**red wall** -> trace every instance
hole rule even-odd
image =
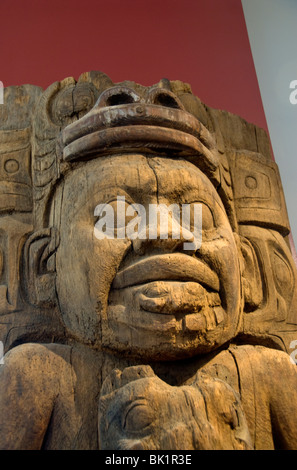
[[[53,82],[73,75],[76,79],[83,71],[100,70],[108,74],[114,82],[129,79],[145,85],[156,83],[162,78],[179,79],[191,84],[193,92],[209,105],[239,114],[248,120],[267,129],[240,0],[19,0],[1,0],[0,7],[1,20],[0,41],[0,79],[6,86],[30,83],[46,87]]]

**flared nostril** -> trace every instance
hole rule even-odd
[[[166,89],[163,89],[157,88],[153,90],[152,90],[149,95],[149,101],[153,104],[162,106],[170,108],[180,109],[184,109],[183,105],[182,104],[178,98],[170,91]]]
[[[126,104],[135,103],[140,101],[139,95],[129,88],[125,87],[113,87],[104,91],[100,96],[95,106],[101,107],[105,107],[116,106]]]

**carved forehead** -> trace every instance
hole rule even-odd
[[[94,210],[97,204],[106,203],[118,196],[128,196],[137,202],[141,202],[142,193],[145,193],[148,199],[156,195],[157,191],[157,183],[155,175],[144,156],[138,155],[132,156],[111,156],[103,158],[94,159],[75,169],[66,176],[63,188],[63,200],[64,210],[70,218],[75,213],[84,209],[89,210]]]
[[[168,204],[177,203],[203,202],[213,207],[217,204],[223,208],[220,198],[206,176],[197,168],[187,161],[156,157],[149,159],[141,155],[121,155],[95,159],[75,169],[66,176],[63,187],[63,211],[69,219],[81,210],[92,211],[98,204],[110,202],[120,196],[125,196],[126,203],[135,203],[144,204],[164,202]],[[58,191],[52,200],[52,204],[56,197],[61,197]]]

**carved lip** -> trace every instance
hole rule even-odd
[[[66,127],[62,132],[63,157],[65,161],[84,159],[101,154],[108,155],[119,151],[122,153],[143,150],[150,153],[170,152],[175,151],[184,156],[198,154],[212,171],[216,169],[218,164],[215,154],[211,150],[215,145],[212,136],[200,122],[191,114],[181,109],[171,108],[158,105],[139,103],[132,103],[106,107],[95,107],[82,118]]]
[[[114,279],[112,287],[116,289],[124,288],[159,280],[174,280],[187,282],[189,281],[196,282],[214,291],[219,292],[220,284],[217,274],[210,268],[200,260],[188,255],[177,253],[172,254],[153,255],[124,268],[117,273]]]

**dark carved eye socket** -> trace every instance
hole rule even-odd
[[[177,96],[172,92],[166,89],[162,88],[154,88],[149,91],[148,97],[148,101],[153,104],[165,107],[184,110],[184,108],[181,102]]]
[[[154,104],[155,104],[171,108],[179,109],[180,107],[179,103],[177,101],[174,97],[167,93],[160,93],[155,96]]]
[[[127,93],[121,92],[113,94],[109,97],[108,98],[106,102],[106,106],[114,106],[124,104],[134,103],[134,99],[133,96]]]
[[[121,105],[125,104],[136,103],[140,101],[140,96],[133,90],[125,86],[116,86],[106,89],[100,96],[97,101],[96,106],[101,107],[105,107]]]

